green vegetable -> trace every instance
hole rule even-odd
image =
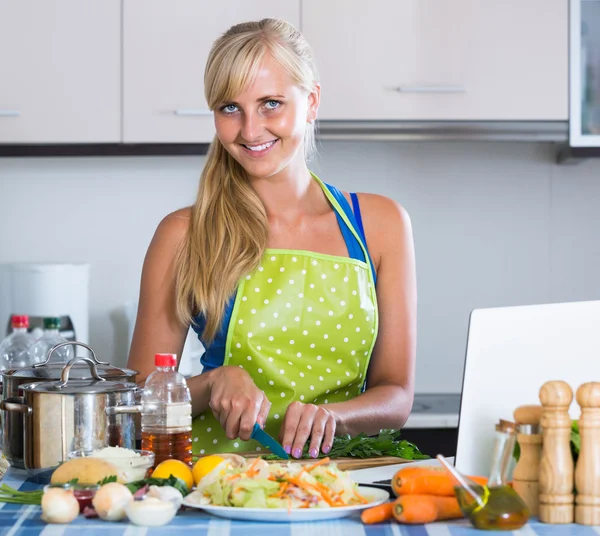
[[[184,497],[192,490],[188,490],[187,486],[184,481],[172,475],[168,478],[152,478],[152,477],[125,484],[133,494],[134,493],[146,485],[167,486],[172,486],[182,493]]]
[[[40,505],[43,493],[43,490],[25,491],[19,491],[5,484],[0,486],[0,502],[30,505]]]
[[[578,420],[572,421],[571,433],[570,438],[571,450],[573,457],[574,462],[577,462],[581,446],[581,439],[580,437]]]
[[[320,453],[319,457],[322,458],[328,456],[332,458],[347,457],[365,458],[383,456],[393,456],[411,460],[428,459],[428,456],[420,452],[418,448],[413,444],[405,440],[400,439],[401,432],[398,430],[387,429],[381,431],[378,436],[371,437],[364,433],[359,434],[353,438],[349,435],[335,437],[333,443],[331,451],[326,455]],[[308,453],[309,445],[304,446],[302,458],[310,458]],[[268,460],[276,460],[281,458],[273,454],[271,454],[263,457]]]
[[[117,476],[115,475],[111,475],[113,476],[108,476],[97,483],[101,486],[108,483],[117,482]]]

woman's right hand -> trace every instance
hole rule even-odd
[[[221,366],[211,371],[209,406],[220,423],[228,438],[232,440],[238,438],[245,441],[250,441],[255,422],[264,427],[271,405],[264,392],[257,387],[248,373],[244,370],[235,366]]]

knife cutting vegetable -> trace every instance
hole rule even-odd
[[[334,439],[331,451],[326,455],[332,458],[347,457],[366,458],[384,456],[392,456],[412,460],[429,459],[430,457],[420,452],[417,446],[405,440],[400,439],[400,430],[387,429],[381,431],[378,436],[371,437],[364,433],[362,433],[354,437],[348,435],[336,437]],[[308,451],[308,444],[303,448],[302,458],[310,458]],[[281,459],[274,454],[264,456],[264,459],[271,460]],[[321,452],[319,456],[321,458],[325,456]]]

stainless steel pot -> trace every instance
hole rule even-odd
[[[61,343],[55,346],[48,352],[46,361],[24,368],[2,371],[2,377],[3,387],[2,400],[7,403],[16,404],[23,404],[24,400],[20,392],[21,385],[34,382],[46,382],[60,380],[65,364],[61,362],[51,362],[52,356],[60,347],[71,345],[84,347],[89,351],[98,375],[106,380],[124,382],[135,382],[138,371],[119,368],[98,360],[94,351],[91,347],[83,343],[76,341]],[[3,453],[12,466],[19,468],[25,468],[24,461],[24,442],[23,417],[16,411],[2,411]],[[92,380],[93,376],[88,365],[84,363],[75,363],[70,370],[70,378]]]
[[[118,413],[108,415],[107,408],[135,405],[136,383],[109,381],[99,375],[94,361],[88,357],[73,358],[64,366],[60,381],[38,382],[20,385],[23,392],[23,403],[4,401],[0,402],[0,408],[8,412],[22,415],[24,432],[24,465],[27,470],[35,470],[52,468],[67,460],[68,453],[74,450],[91,450],[109,446],[119,446],[127,448],[135,448],[135,430],[134,413]],[[70,371],[76,363],[82,361],[88,364],[92,379],[70,379]]]

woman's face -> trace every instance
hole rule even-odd
[[[307,122],[315,121],[319,100],[319,88],[309,94],[295,84],[286,70],[268,54],[263,62],[255,80],[231,102],[222,102],[215,110],[215,123],[217,135],[224,147],[244,168],[252,178],[265,178],[275,175],[292,163],[304,163],[303,142]]]

